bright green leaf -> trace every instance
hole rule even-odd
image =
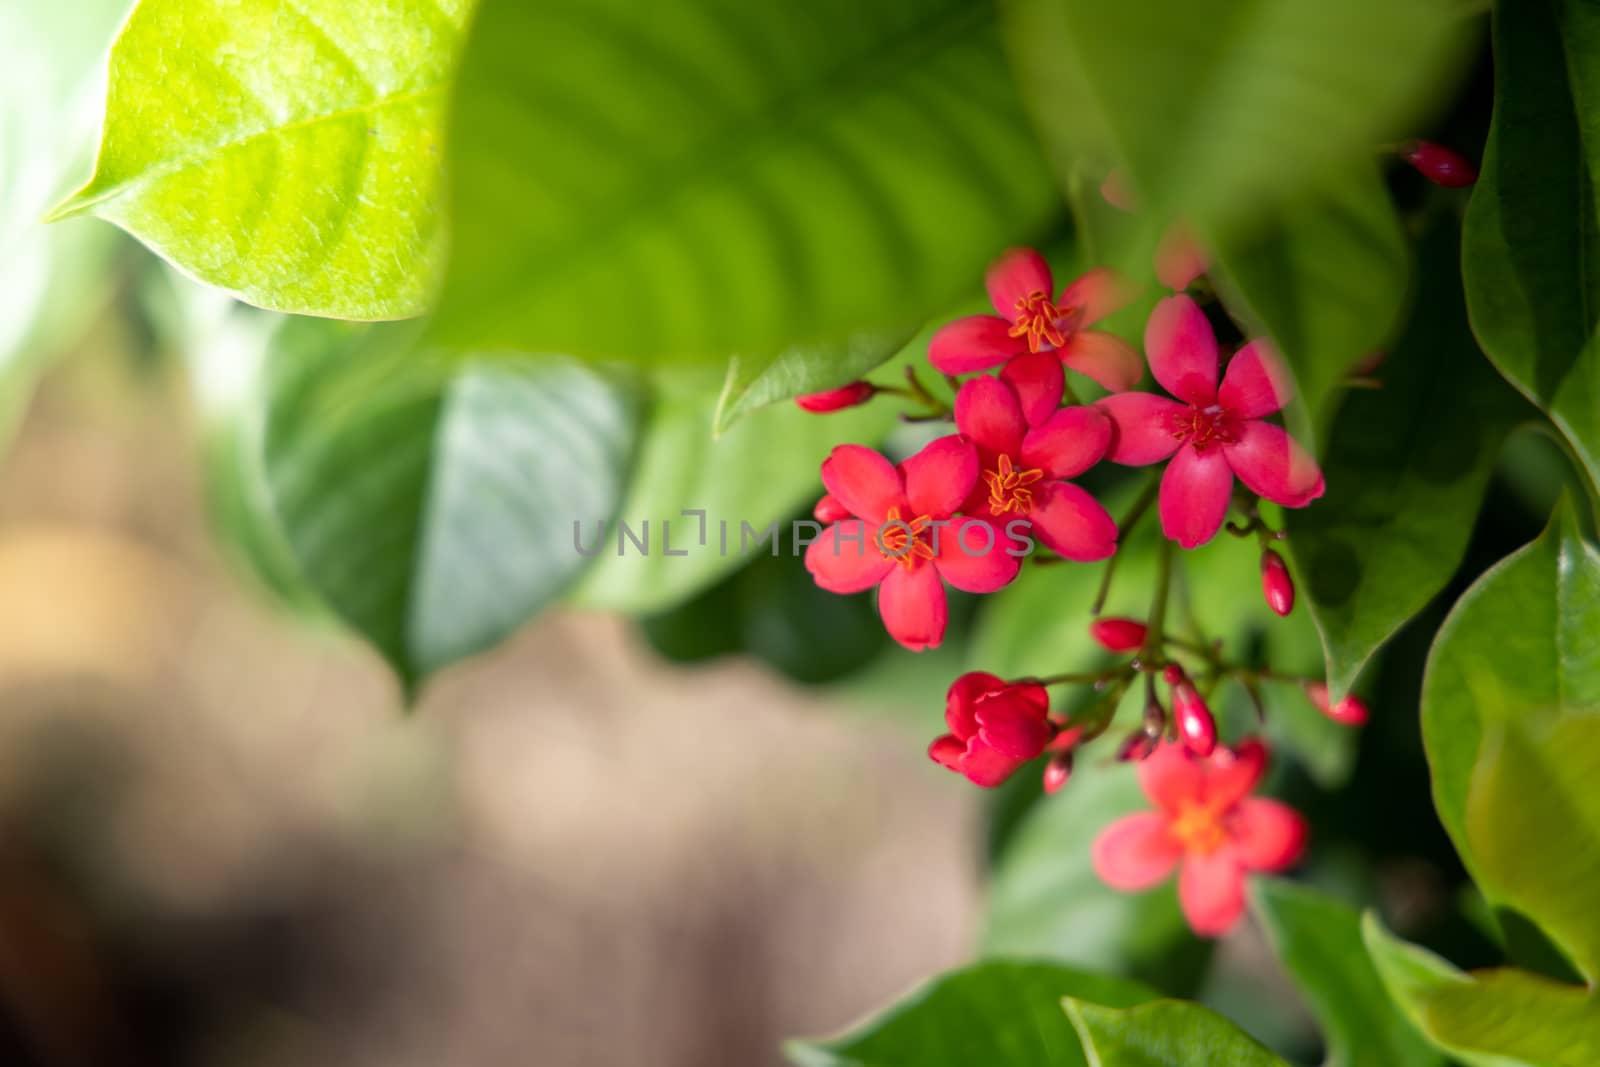
[[[1588,1067],[1600,1061],[1600,998],[1580,987],[1563,985],[1529,973],[1508,968],[1465,974],[1430,952],[1395,938],[1370,914],[1365,917],[1362,930],[1366,947],[1394,1002],[1439,1049],[1474,1067]]]
[[[686,0],[641,14],[633,0],[484,0],[464,57],[451,127],[453,256],[442,294],[439,329],[450,340],[640,360],[722,362],[732,353],[759,361],[798,345],[839,343],[863,330],[913,328],[977,284],[988,260],[1007,245],[1043,234],[1062,209],[1004,67],[990,3],[947,0],[862,5],[854,0]]]
[[[104,131],[96,171],[87,185],[57,211],[59,216],[92,213],[125,228],[187,273],[260,306],[286,311],[358,319],[385,319],[420,314],[435,281],[446,233],[439,200],[445,103],[468,0],[141,0],[113,47]]]
[[[1434,1067],[1444,1061],[1415,1031],[1393,1005],[1363,945],[1360,918],[1355,910],[1324,894],[1283,880],[1255,880],[1250,891],[1253,905],[1280,962],[1285,966],[1321,1024],[1328,1050],[1325,1067]]]
[[[1600,235],[1596,227],[1600,198],[1594,179],[1600,172],[1600,140],[1593,122],[1600,109],[1600,7],[1570,0],[1526,0],[1495,5],[1495,110],[1479,178],[1464,225],[1463,272],[1472,326],[1489,357],[1512,384],[1550,414],[1579,457],[1592,484],[1600,488],[1600,341],[1595,340],[1600,314]]]
[[[1234,1067],[1287,1067],[1282,1061],[1226,1019],[1196,1004],[1172,1000],[1162,1000],[1122,1010],[1068,997],[1063,1007],[1080,1035],[1091,1067],[1194,1067],[1201,1064]]]
[[[1540,538],[1492,568],[1467,591],[1440,630],[1429,658],[1422,699],[1423,732],[1431,767],[1436,808],[1475,878],[1490,900],[1515,906],[1542,926],[1588,977],[1600,975],[1600,917],[1593,908],[1594,886],[1600,878],[1600,808],[1591,785],[1600,760],[1600,661],[1595,654],[1595,635],[1600,633],[1600,553],[1581,540],[1569,505],[1564,503]]]
[[[500,641],[559,595],[589,562],[573,545],[574,521],[607,521],[615,512],[624,488],[635,421],[630,395],[585,369],[553,358],[436,361],[412,349],[413,327],[351,328],[308,320],[290,320],[278,335],[268,368],[265,469],[277,515],[305,579],[410,681]]]
[[[831,1040],[792,1042],[786,1047],[791,1060],[800,1067],[1024,1067],[1077,1067],[1085,1062],[1077,1036],[1058,1006],[1065,995],[1114,1006],[1134,1005],[1153,998],[1156,994],[1129,980],[1087,974],[1051,964],[997,961],[979,964],[941,977],[918,989],[880,1015]]]
[[[1390,356],[1376,372],[1382,387],[1349,391],[1339,407],[1322,460],[1329,492],[1315,507],[1286,511],[1289,542],[1299,573],[1301,599],[1317,622],[1326,654],[1328,682],[1339,700],[1379,648],[1445,586],[1462,560],[1502,439],[1527,408],[1481,356],[1467,326],[1459,284],[1455,226],[1440,223],[1427,235],[1415,315]]]

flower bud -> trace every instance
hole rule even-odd
[[[1401,156],[1427,179],[1437,185],[1448,188],[1458,188],[1472,185],[1477,181],[1478,172],[1475,166],[1463,156],[1448,148],[1432,142],[1413,140],[1401,147]]]
[[[852,514],[844,504],[830,494],[825,494],[816,504],[813,513],[817,521],[826,524],[831,524],[852,517]]]
[[[1106,650],[1118,653],[1134,651],[1143,645],[1147,632],[1145,624],[1131,618],[1116,617],[1093,620],[1089,628],[1091,637]]]
[[[1274,550],[1269,548],[1263,551],[1260,562],[1263,594],[1268,606],[1279,616],[1288,616],[1293,610],[1295,598],[1295,585],[1284,559]]]
[[[1117,759],[1124,762],[1139,762],[1148,757],[1155,749],[1157,740],[1142,728],[1135,731],[1124,740],[1117,753]]]
[[[822,392],[802,395],[795,398],[796,404],[804,410],[813,413],[831,413],[863,404],[877,392],[876,388],[869,382],[858,380],[838,388]]]
[[[1305,685],[1305,693],[1317,709],[1334,721],[1347,726],[1359,726],[1368,722],[1369,712],[1363,701],[1353,694],[1347,694],[1345,698],[1336,704],[1330,703],[1330,693],[1326,684],[1318,682],[1310,682]]]
[[[1043,773],[1043,787],[1046,795],[1052,795],[1061,789],[1069,780],[1073,767],[1074,756],[1072,750],[1058,752],[1047,764]]]
[[[1204,758],[1210,755],[1216,749],[1217,735],[1215,720],[1202,698],[1190,683],[1182,680],[1173,690],[1173,710],[1179,736],[1186,747],[1197,756]]]

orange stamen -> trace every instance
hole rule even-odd
[[[887,512],[884,523],[876,535],[877,547],[884,558],[898,563],[908,571],[914,568],[920,560],[933,560],[934,552],[927,533],[932,516],[922,515],[908,521],[903,519],[899,507],[892,507]]]
[[[1034,291],[1024,297],[1019,297],[1015,303],[1016,316],[1007,336],[1018,338],[1026,337],[1030,352],[1038,353],[1047,343],[1055,349],[1064,346],[1071,328],[1065,324],[1077,313],[1077,308],[1054,304],[1047,293]]]
[[[1009,456],[1001,454],[998,458],[996,471],[984,471],[983,476],[990,489],[989,508],[996,515],[1012,512],[1027,513],[1033,508],[1033,492],[1031,486],[1043,479],[1045,473],[1039,469],[1017,470]]]

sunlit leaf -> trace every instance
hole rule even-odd
[[[1063,1006],[1081,1038],[1093,1067],[1193,1067],[1198,1064],[1225,1064],[1229,1067],[1287,1067],[1282,1061],[1226,1019],[1196,1004],[1172,1000],[1161,1000],[1123,1010],[1068,998]]]

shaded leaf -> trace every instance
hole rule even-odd
[[[1063,1005],[1079,1034],[1093,1067],[1192,1067],[1197,1064],[1225,1064],[1229,1067],[1286,1067],[1282,1061],[1226,1019],[1196,1004],[1172,1000],[1161,1000],[1124,1010],[1101,1006],[1068,997]]]
[[[768,405],[810,393],[836,388],[857,380],[920,341],[919,351],[927,351],[925,338],[898,330],[862,332],[842,344],[804,345],[788,349],[771,361],[736,357],[730,361],[728,373],[713,419],[715,433],[722,434],[741,418]]]

